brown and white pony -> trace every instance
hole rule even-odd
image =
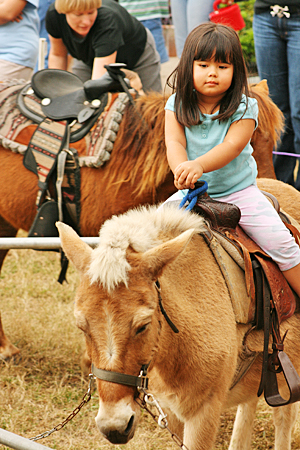
[[[209,450],[213,449],[220,421],[220,413],[227,408],[240,404],[236,425],[229,450],[249,450],[251,443],[251,422],[255,415],[262,362],[263,332],[251,332],[247,339],[248,350],[260,352],[248,373],[230,390],[237,365],[238,355],[242,352],[244,335],[251,325],[240,325],[236,323],[229,293],[218,265],[202,234],[206,224],[199,216],[168,207],[158,209],[152,206],[129,211],[123,215],[108,220],[101,228],[98,248],[93,250],[79,238],[73,229],[62,223],[58,225],[64,251],[80,273],[80,283],[76,294],[75,313],[77,326],[84,332],[89,358],[96,369],[99,404],[96,422],[100,432],[113,444],[123,444],[133,438],[140,417],[140,406],[136,403],[137,388],[109,381],[102,374],[119,373],[138,377],[143,365],[148,366],[149,391],[159,403],[164,412],[168,411],[169,429],[183,438],[184,445],[190,450]],[[276,450],[290,450],[290,435],[297,415],[298,403],[273,409],[276,432]],[[283,332],[289,330],[285,342],[285,350],[299,374],[300,368],[300,313],[281,324]],[[165,319],[160,301],[167,315],[180,332],[175,334]],[[287,398],[286,386],[281,377],[279,388]],[[285,184],[271,180],[281,189]],[[160,284],[160,299],[157,290],[156,281]],[[299,201],[299,194],[290,201]]]

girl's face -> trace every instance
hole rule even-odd
[[[193,64],[193,79],[194,87],[202,99],[212,97],[212,100],[216,101],[221,100],[231,85],[233,74],[233,65],[229,63],[217,62],[214,57],[207,61],[195,60]]]
[[[66,14],[66,19],[68,24],[77,35],[81,37],[85,37],[89,32],[93,25],[96,19],[97,15],[97,9],[92,9],[87,11],[81,12],[74,11]]]

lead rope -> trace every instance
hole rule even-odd
[[[158,402],[152,394],[147,392],[144,388],[138,388],[138,391],[143,394],[143,398],[137,397],[135,400],[138,405],[149,413],[154,420],[160,428],[165,429],[170,433],[172,439],[176,445],[180,448],[184,450],[189,450],[184,444],[177,434],[173,433],[168,426],[167,415],[163,411],[161,407]],[[158,415],[154,413],[150,410],[147,405],[152,406],[156,408],[159,414]]]

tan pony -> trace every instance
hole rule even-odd
[[[101,229],[98,247],[93,250],[81,240],[71,228],[64,224],[58,223],[63,249],[80,273],[80,284],[76,293],[75,312],[77,326],[84,332],[89,356],[94,366],[99,396],[99,407],[95,422],[101,434],[114,444],[127,443],[134,435],[140,415],[140,407],[136,401],[137,387],[123,385],[121,380],[103,381],[103,376],[115,372],[138,377],[144,364],[148,368],[149,390],[164,412],[168,412],[169,428],[180,436],[188,450],[213,450],[221,414],[224,409],[240,404],[239,421],[231,440],[230,450],[249,450],[251,443],[251,419],[256,407],[262,360],[258,357],[246,375],[234,388],[230,389],[242,348],[242,340],[250,325],[237,325],[227,287],[218,265],[203,236],[207,228],[203,219],[196,215],[172,208],[141,207],[107,221]],[[297,404],[275,409],[276,450],[290,450],[290,435],[297,413]],[[289,330],[285,343],[285,349],[296,369],[300,372],[300,314],[296,314],[282,325],[282,331]],[[263,344],[263,332],[251,332],[246,342],[249,350],[261,352]],[[163,315],[163,310],[180,332],[175,333]],[[160,285],[160,299],[156,284],[157,280]]]
[[[114,214],[120,214],[135,206],[146,204],[154,204],[164,200],[175,191],[172,175],[167,163],[164,139],[164,112],[165,98],[162,94],[142,95],[136,102],[134,107],[129,104],[126,110],[115,142],[110,161],[100,168],[81,167],[81,208],[80,227],[82,236],[96,236],[102,223]],[[15,237],[19,229],[29,230],[36,213],[35,202],[38,188],[36,175],[23,167],[23,156],[0,146],[0,237]],[[272,151],[282,129],[282,114],[268,96],[268,91],[265,81],[251,89],[252,95],[257,98],[259,105],[259,125],[253,136],[254,155],[258,163],[259,177],[275,178],[272,162]],[[14,355],[18,350],[12,347],[5,336],[0,323],[0,355],[7,357]],[[34,123],[20,132],[15,141],[27,146],[36,127]],[[71,146],[76,148],[82,157],[86,151],[84,138]],[[0,271],[6,255],[8,250],[0,250]]]

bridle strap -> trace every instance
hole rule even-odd
[[[148,365],[142,366],[141,372],[139,376],[135,376],[106,370],[97,368],[92,364],[92,374],[97,378],[101,380],[120,384],[135,387],[147,389],[148,387],[148,380],[150,380],[146,377]]]
[[[161,312],[163,315],[168,324],[174,333],[179,333],[179,330],[171,320],[167,314],[162,304],[161,290],[159,281],[157,279],[155,282],[155,285],[158,295],[159,304]]]

